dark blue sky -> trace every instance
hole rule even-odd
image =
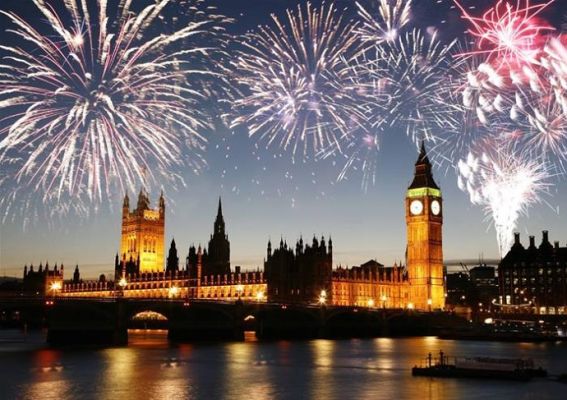
[[[231,132],[220,128],[212,135],[206,156],[209,166],[199,175],[187,175],[187,186],[176,191],[167,189],[166,244],[174,237],[183,260],[190,244],[205,244],[212,230],[218,196],[222,196],[224,213],[231,246],[231,264],[250,268],[261,267],[268,238],[279,241],[280,235],[294,243],[300,234],[309,239],[314,234],[332,235],[335,250],[334,264],[355,265],[374,257],[387,266],[404,258],[405,240],[404,195],[413,175],[413,167],[417,154],[415,147],[402,131],[391,130],[384,135],[378,159],[376,182],[365,193],[361,188],[361,175],[354,173],[348,181],[335,182],[341,167],[331,160],[291,163],[288,156],[278,157],[275,149],[255,149],[253,140],[242,129]],[[111,210],[104,208],[91,217],[79,219],[71,216],[31,225],[23,230],[21,220],[9,221],[0,230],[0,274],[19,275],[24,264],[44,262],[63,262],[67,267],[79,263],[83,276],[92,277],[113,271],[113,257],[119,247],[121,202],[116,201]],[[467,195],[457,189],[455,172],[435,169],[434,175],[444,195],[444,259],[471,259],[483,254],[485,258],[496,258],[498,253],[495,233],[480,207],[471,205]],[[529,216],[519,219],[518,228],[526,242],[528,234],[536,234],[538,243],[541,230],[550,229],[550,238],[567,245],[567,187],[565,179],[557,179],[544,202],[530,209]],[[296,0],[215,0],[220,12],[238,19],[231,29],[238,34],[269,21],[270,13],[282,14],[286,8],[305,2]],[[417,0],[413,17],[425,26],[437,26],[445,38],[450,39],[466,29],[449,1]],[[38,18],[28,0],[2,0],[1,10],[14,10],[27,18]],[[0,32],[6,29],[6,18],[0,17]],[[548,18],[556,18],[563,12],[550,12]],[[150,193],[154,205],[160,193]],[[352,9],[353,1],[338,2]],[[479,7],[491,2],[473,1]],[[136,194],[130,193],[131,203]],[[559,5],[554,11],[563,11]]]

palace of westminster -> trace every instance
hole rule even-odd
[[[232,301],[236,300],[284,303],[323,304],[342,306],[397,308],[413,308],[419,310],[443,309],[445,305],[445,285],[442,246],[442,230],[443,216],[441,192],[433,178],[430,163],[423,144],[415,168],[415,173],[405,198],[407,241],[405,264],[387,267],[373,260],[356,267],[333,269],[333,241],[314,237],[309,243],[301,238],[293,245],[280,240],[279,245],[268,242],[263,271],[240,271],[239,266],[232,270],[230,264],[230,247],[220,200],[212,234],[206,248],[191,246],[181,267],[176,242],[172,240],[167,256],[164,248],[165,204],[162,194],[159,199],[157,208],[151,208],[147,193],[140,191],[135,208],[131,210],[129,198],[126,194],[123,202],[120,253],[115,256],[115,282],[105,280],[103,275],[98,281],[82,282],[77,266],[71,280],[63,280],[63,266],[50,270],[41,266],[39,271],[24,269],[24,285],[42,285],[46,293],[56,290],[56,295],[66,297],[98,297],[169,298]]]

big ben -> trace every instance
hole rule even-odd
[[[441,191],[433,179],[431,164],[428,158],[423,142],[422,142],[419,156],[415,165],[415,174],[412,182],[408,189],[406,197],[407,253],[407,266],[410,289],[410,303],[417,309],[426,310],[444,309],[445,300],[443,264],[442,237],[443,209]]]

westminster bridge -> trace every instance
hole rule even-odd
[[[294,339],[352,337],[370,337],[404,335],[426,335],[435,334],[444,327],[455,324],[454,318],[445,313],[418,312],[414,310],[295,304],[282,304],[254,301],[222,301],[166,299],[110,298],[48,298],[41,303],[36,299],[15,299],[11,302],[2,302],[0,311],[6,312],[11,309],[20,309],[24,320],[27,313],[37,313],[38,306],[44,309],[44,325],[48,329],[47,340],[52,345],[78,344],[125,345],[128,341],[128,329],[143,327],[160,327],[168,330],[169,339],[175,341],[243,340],[245,331],[254,331],[258,339]],[[139,318],[145,315],[160,318],[145,320]]]

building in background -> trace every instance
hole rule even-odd
[[[529,245],[526,249],[520,242],[520,234],[516,232],[513,246],[500,263],[498,269],[498,275],[500,294],[497,304],[506,312],[524,312],[528,311],[538,314],[558,314],[563,315],[567,314],[567,247],[560,247],[559,242],[551,244],[548,237],[548,231],[543,231],[542,242],[536,247],[534,235],[529,237]]]
[[[22,290],[24,294],[33,296],[37,295],[42,296],[48,296],[62,289],[63,283],[64,267],[62,263],[60,267],[56,264],[53,269],[49,269],[49,263],[46,263],[45,268],[41,262],[37,270],[35,270],[32,264],[28,270],[27,264],[24,268],[23,281]]]
[[[202,250],[201,258],[202,276],[223,275],[231,273],[230,260],[230,244],[226,230],[226,226],[222,210],[222,200],[219,198],[217,213],[213,227],[213,232],[210,236],[208,247]],[[186,260],[186,269],[191,277],[195,279],[197,275],[198,249],[193,245],[191,245]]]
[[[268,297],[271,301],[289,303],[316,303],[320,298],[331,299],[332,259],[333,246],[330,238],[328,247],[323,236],[320,241],[314,236],[311,244],[304,244],[302,237],[297,241],[294,249],[281,239],[279,246],[272,251],[271,241],[268,242],[267,251],[267,257],[264,263],[264,272],[268,285]]]

